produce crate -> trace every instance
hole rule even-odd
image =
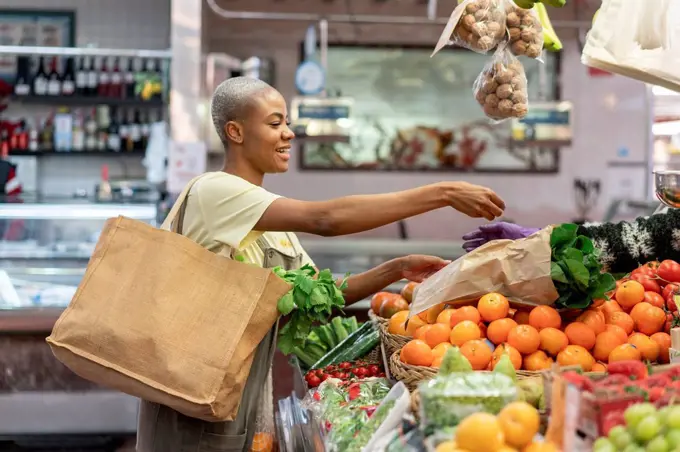
[[[624,423],[623,414],[626,408],[630,405],[644,401],[644,397],[639,394],[629,394],[623,395],[613,394],[605,398],[597,397],[594,393],[582,391],[565,381],[560,379],[561,384],[565,385],[565,410],[575,413],[575,430],[583,435],[586,441],[593,441],[601,436],[606,436],[612,427]],[[543,379],[547,413],[552,412],[552,393],[553,385],[557,383],[555,377],[556,373],[577,369],[573,367],[566,367],[561,369],[542,373]],[[591,373],[583,374],[596,381],[606,377],[606,373]],[[675,366],[669,365],[652,366],[652,374],[666,370]]]

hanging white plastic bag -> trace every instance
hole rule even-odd
[[[484,68],[473,84],[473,91],[475,98],[482,108],[486,116],[495,121],[499,122],[509,118],[522,118],[526,116],[528,109],[528,101],[527,80],[522,63],[511,53],[506,44],[502,44],[496,51],[491,60]]]
[[[543,32],[543,28],[539,17],[537,13],[534,9],[527,9],[521,8],[515,4],[513,0],[505,0],[506,20],[506,24],[511,52],[517,56],[525,56],[535,59],[539,59],[541,55],[544,43]]]
[[[465,0],[454,9],[431,56],[433,56],[447,45],[455,45],[484,54],[494,49],[506,36],[504,0]]]
[[[592,28],[588,34],[586,44],[582,53],[582,62],[586,65],[680,92],[680,30],[680,2],[676,0],[604,0]]]

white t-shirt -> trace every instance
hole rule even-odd
[[[260,232],[253,229],[266,210],[279,196],[272,193],[239,177],[223,172],[212,172],[205,175],[195,183],[188,196],[182,231],[184,235],[211,251],[220,252],[226,247],[234,249],[236,255],[243,256],[246,262],[262,266],[264,261],[264,253],[256,241],[261,238],[265,246],[290,256],[303,255],[303,264],[315,265],[302,247],[295,234],[290,232]]]

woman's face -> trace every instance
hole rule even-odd
[[[288,124],[289,120],[286,103],[283,97],[278,91],[272,89],[266,91],[256,98],[253,102],[246,119],[243,123],[243,139],[244,157],[257,169],[263,173],[279,173],[288,171],[290,157],[291,141],[295,136]]]

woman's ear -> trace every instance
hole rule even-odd
[[[235,143],[239,144],[243,144],[243,129],[242,125],[237,123],[238,122],[230,121],[225,125],[225,133],[228,138]]]

